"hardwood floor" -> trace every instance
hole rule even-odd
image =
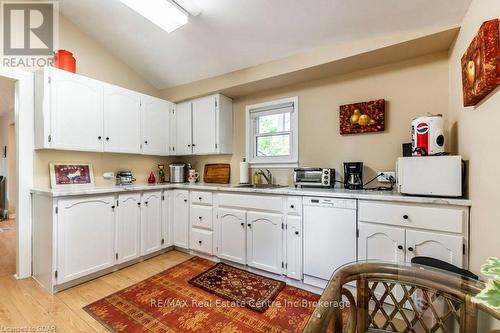
[[[16,273],[16,239],[15,220],[11,219],[10,220],[0,221],[0,277],[7,275],[12,275]]]
[[[16,280],[12,275],[0,277],[0,332],[14,331],[7,330],[26,326],[37,328],[43,327],[44,332],[106,332],[108,331],[84,311],[82,307],[106,296],[143,280],[151,276],[180,263],[190,258],[190,255],[176,251],[172,251],[153,258],[64,291],[51,295],[47,292],[33,279]]]

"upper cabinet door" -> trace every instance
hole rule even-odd
[[[192,106],[191,102],[185,102],[176,105],[175,115],[176,127],[175,155],[188,155],[192,154]]]
[[[104,152],[131,153],[140,153],[140,123],[141,95],[135,92],[115,86],[109,85],[105,85],[104,90],[104,131],[103,135],[104,147]]]
[[[209,96],[201,98],[192,101],[193,133],[193,153],[198,155],[205,154],[211,154],[216,153],[217,148],[216,145],[216,127],[217,123],[216,118],[216,96]]]
[[[50,103],[51,115],[51,132],[52,148],[72,150],[91,151],[102,151],[103,147],[102,111],[103,109],[103,85],[97,81],[78,75],[60,70],[51,70],[50,77],[50,83],[51,99]]]
[[[144,95],[142,95],[141,127],[142,149],[142,154],[159,155],[168,155],[169,139],[169,115],[171,104],[170,102],[160,99]]]
[[[257,268],[277,274],[283,274],[283,256],[282,252],[283,248],[282,215],[268,213],[252,212],[247,212],[247,261],[248,265]]]
[[[407,262],[411,262],[411,259],[416,256],[424,256],[442,260],[459,267],[463,267],[463,237],[461,236],[450,235],[433,232],[410,230],[406,230],[406,240]]]

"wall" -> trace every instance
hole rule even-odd
[[[11,131],[11,127],[14,123],[14,111],[12,108],[0,117],[0,151],[2,155],[0,157],[0,174],[6,177],[7,182],[6,186],[7,208],[10,214],[15,213],[16,180],[15,167],[15,142],[12,142],[13,138],[13,132]],[[3,158],[3,147],[7,145],[7,158]],[[14,95],[10,96],[13,100]],[[7,99],[7,96],[3,97]]]
[[[256,95],[252,95],[234,100],[234,154],[230,156],[199,157],[187,159],[193,163],[196,168],[201,170],[206,162],[227,162],[232,164],[232,182],[239,182],[239,169],[238,164],[245,153],[245,105],[291,96],[299,96],[299,156],[301,166],[312,166],[333,167],[343,173],[343,161],[365,161],[365,180],[373,176],[376,171],[394,171],[396,158],[401,155],[401,144],[410,141],[410,123],[413,117],[429,113],[447,113],[447,80],[448,72],[447,52],[435,54],[345,75],[277,89]],[[343,136],[339,135],[338,109],[339,105],[370,100],[384,97],[387,102],[386,111],[387,127],[384,133]],[[272,170],[279,184],[291,184],[292,169],[276,169]]]
[[[68,20],[60,15],[60,48],[70,50],[77,60],[77,73],[151,95],[158,96],[158,91],[129,67],[115,57],[102,46],[83,33]],[[156,169],[156,164],[162,163],[166,165],[170,159],[158,157],[135,155],[92,153],[53,151],[35,151],[34,164],[35,187],[50,187],[49,168],[49,162],[88,162],[93,164],[96,181],[96,185],[109,185],[115,182],[106,180],[102,176],[103,171],[115,171],[124,169],[133,171],[139,182],[145,183],[149,172]]]
[[[454,150],[463,156],[468,163],[468,194],[473,203],[471,214],[471,267],[473,272],[478,273],[481,266],[489,256],[500,257],[500,212],[497,207],[500,196],[500,174],[498,170],[500,160],[497,150],[500,139],[498,127],[500,123],[500,88],[495,91],[474,107],[463,108],[460,61],[462,56],[481,25],[484,21],[499,17],[500,9],[500,2],[496,0],[474,0],[471,5],[464,19],[461,30],[454,45],[450,51],[449,74],[449,117],[453,124]]]

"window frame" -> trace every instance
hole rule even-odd
[[[253,167],[274,167],[291,168],[298,166],[299,152],[298,146],[299,142],[299,134],[298,125],[299,117],[298,96],[296,96],[250,105],[246,105],[246,158],[249,164]],[[256,114],[263,116],[282,113],[284,112],[279,112],[279,106],[288,104],[293,104],[290,116],[290,131],[278,132],[270,134],[258,135],[254,119]],[[272,136],[279,135],[290,134],[290,155],[282,156],[257,156],[256,151],[257,137]]]

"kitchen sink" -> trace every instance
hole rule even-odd
[[[269,184],[237,184],[232,186],[234,188],[245,188],[264,189],[275,189],[289,187],[285,185]]]

